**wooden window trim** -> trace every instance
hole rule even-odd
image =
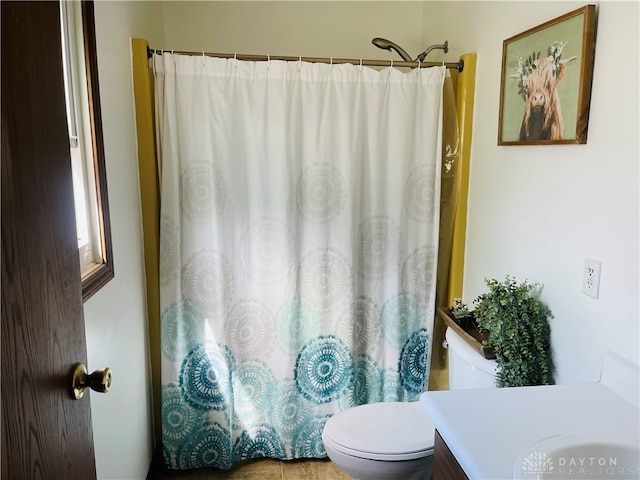
[[[99,88],[97,53],[95,34],[95,18],[93,1],[82,1],[82,25],[83,31],[89,111],[93,150],[93,157],[96,187],[97,200],[102,256],[101,262],[82,277],[82,290],[83,302],[87,300],[114,277],[112,242],[111,235],[109,207],[107,188],[106,170]]]

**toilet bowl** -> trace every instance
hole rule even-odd
[[[323,429],[322,440],[328,456],[341,470],[357,480],[425,480],[432,479],[434,438],[435,428],[420,401],[412,402],[390,402],[361,405],[339,413],[330,418]],[[446,335],[448,346],[450,389],[470,388],[494,388],[495,361],[485,359],[452,330],[448,329]]]

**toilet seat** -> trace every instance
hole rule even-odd
[[[338,413],[328,420],[323,431],[323,441],[344,454],[366,459],[386,461],[400,461],[417,459],[431,455],[433,451],[435,427],[420,402],[388,402],[363,405]]]

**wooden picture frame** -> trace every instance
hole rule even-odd
[[[586,145],[595,49],[595,37],[596,19],[595,5],[587,5],[505,40],[503,46],[498,135],[498,145],[582,144]]]

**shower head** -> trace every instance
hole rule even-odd
[[[407,52],[395,43],[383,38],[376,37],[372,40],[372,44],[379,48],[390,51],[393,49],[401,56],[404,61],[412,61],[411,57],[409,56]]]

